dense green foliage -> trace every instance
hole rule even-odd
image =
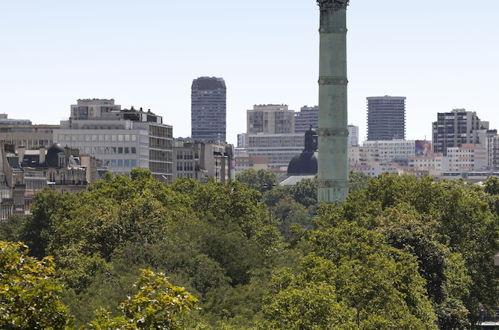
[[[61,287],[53,280],[54,265],[51,257],[47,257],[39,261],[27,255],[27,247],[21,244],[4,242],[0,241],[0,329],[39,329],[52,327],[58,329],[62,329],[71,323],[71,319],[66,308],[60,301]]]
[[[478,319],[480,306],[491,308],[498,305],[498,271],[491,260],[498,249],[498,179],[491,179],[482,187],[461,182],[438,182],[431,179],[385,175],[373,180],[352,172],[350,197],[342,205],[317,205],[317,179],[304,180],[292,187],[279,186],[275,175],[266,171],[246,171],[228,184],[181,179],[170,185],[158,182],[145,170],[135,170],[130,177],[109,175],[86,192],[62,195],[48,189],[37,194],[31,216],[24,219],[12,219],[0,224],[0,239],[28,244],[32,258],[25,257],[26,262],[47,264],[43,278],[48,284],[36,288],[50,292],[52,308],[64,314],[61,322],[71,322],[64,304],[74,317],[74,327],[115,328],[258,328],[289,329],[350,328],[378,329],[382,328],[447,329],[467,328]],[[27,253],[17,245],[9,245],[11,254]],[[31,290],[28,278],[21,279],[27,290]]]

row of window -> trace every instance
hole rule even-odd
[[[133,168],[137,167],[137,160],[135,159],[113,159],[111,160],[102,160],[103,164],[103,166],[108,167],[116,167],[129,168]]]
[[[136,154],[137,152],[137,148],[135,147],[79,147],[75,146],[80,150],[81,153],[86,154],[98,155],[119,154]]]
[[[194,170],[194,166],[193,162],[187,162],[183,163],[178,161],[176,167],[177,171],[192,171]]]
[[[60,134],[58,137],[58,141],[62,142],[122,142],[137,141],[137,135],[123,134]]]

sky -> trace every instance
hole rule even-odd
[[[190,88],[193,79],[200,76],[224,77],[227,85],[227,139],[235,144],[237,134],[246,131],[246,110],[257,104],[287,104],[296,111],[303,105],[315,105],[318,101],[319,11],[314,0],[211,0],[134,0],[0,0],[0,103],[10,118],[30,119],[35,123],[54,124],[69,117],[69,106],[81,98],[113,98],[124,107],[143,107],[163,116],[164,122],[173,125],[175,136],[190,136]],[[481,119],[490,121],[491,128],[499,128],[499,0],[446,0],[430,1],[388,0],[352,0],[348,10],[349,122],[360,127],[361,139],[366,136],[366,96],[407,96],[406,117],[406,139],[431,139],[431,122],[436,120],[436,113],[459,108],[475,111]]]

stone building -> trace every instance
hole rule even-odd
[[[24,147],[30,149],[42,147],[48,147],[53,144],[53,131],[60,127],[57,125],[33,125],[30,120],[16,119],[9,119],[7,114],[0,114],[0,140],[7,144],[11,144],[17,147]]]
[[[268,105],[254,105],[253,110],[247,110],[247,134],[289,134],[295,132],[295,113],[293,110],[289,110],[287,105],[277,105],[272,104]]]
[[[173,175],[174,179],[181,178],[190,178],[205,182],[208,178],[212,178],[217,182],[227,182],[234,177],[233,162],[234,158],[233,145],[222,143],[210,143],[199,141],[175,141],[173,149]]]
[[[89,155],[80,155],[78,150],[64,148],[55,144],[47,149],[43,147],[38,150],[27,150],[23,147],[16,147],[11,145],[2,144],[0,146],[1,157],[0,172],[0,218],[5,219],[13,215],[25,215],[29,213],[35,193],[47,187],[63,193],[76,192],[87,189],[88,184],[95,182],[98,178],[97,171],[97,161]]]

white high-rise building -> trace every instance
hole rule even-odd
[[[348,125],[349,136],[348,139],[348,145],[350,146],[354,146],[354,147],[359,145],[359,127],[357,126],[352,125]]]

